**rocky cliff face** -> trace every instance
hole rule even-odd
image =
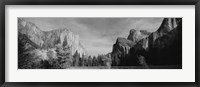
[[[131,29],[129,35],[127,39],[133,41],[135,43],[136,43],[140,40],[148,36],[149,34],[150,36],[150,32],[148,32],[145,30],[139,30]]]
[[[165,18],[162,23],[158,30],[149,35],[147,38],[141,40],[132,48],[131,48],[129,56],[130,61],[134,62],[134,64],[130,62],[129,64],[136,65],[140,65],[140,62],[145,61],[146,62],[150,65],[182,65],[182,19],[180,18]],[[143,56],[144,58],[144,60],[140,61],[140,60],[138,56]]]
[[[122,65],[126,64],[127,60],[126,62],[129,52],[129,51],[137,42],[146,37],[150,34],[150,33],[144,30],[139,30],[131,29],[129,35],[127,39],[125,38],[123,38],[119,37],[116,42],[113,46],[112,57],[112,61],[113,61],[112,65]]]
[[[122,66],[131,65],[133,66],[140,65],[182,65],[182,19],[180,18],[165,18],[162,23],[158,30],[154,32],[149,35],[149,33],[145,35],[143,35],[134,30],[132,30],[130,31],[130,35],[128,36],[128,40],[131,40],[133,44],[126,50],[121,50],[116,52],[116,50],[125,47],[129,45],[123,46],[119,45],[115,46],[115,45],[113,47],[112,57],[113,61],[112,64],[113,66],[118,65],[124,65]],[[119,53],[127,53],[122,57],[118,55],[122,55]],[[114,44],[120,44],[118,43],[117,42]],[[128,42],[126,41],[121,41],[124,42]],[[128,53],[127,51],[128,49]]]
[[[43,31],[40,29],[34,24],[30,22],[28,22],[20,18],[18,20],[18,33],[20,34],[19,39],[20,37],[20,36],[25,35],[30,41],[28,42],[32,41],[32,43],[36,45],[33,45],[38,47],[36,48],[45,49],[52,49],[56,47],[57,45],[61,45],[63,48],[68,47],[70,48],[72,54],[73,54],[77,51],[80,55],[86,55],[86,53],[85,49],[82,45],[80,41],[79,36],[74,34],[70,31],[67,29],[60,29],[49,31]]]
[[[36,44],[40,46],[42,46],[43,42],[43,38],[44,34],[43,31],[42,31],[34,24],[30,22],[26,22],[26,21],[20,18],[18,20],[18,33],[24,34],[25,35],[32,41]]]
[[[113,46],[113,50],[111,54],[112,58],[112,65],[121,65],[124,60],[126,60],[127,55],[129,52],[130,48],[134,46],[136,44],[132,42],[134,41],[129,40],[125,38],[118,38],[116,42]]]

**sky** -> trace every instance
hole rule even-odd
[[[24,20],[34,23],[37,26],[42,30],[44,31],[48,31],[56,29],[61,29],[66,28],[72,31],[74,34],[79,35],[81,43],[82,43],[88,54],[92,56],[96,56],[99,54],[106,54],[112,52],[113,43],[114,45],[116,41],[116,40],[118,37],[122,37],[127,38],[131,29],[142,30],[146,30],[150,32],[152,32],[156,31],[159,27],[163,19],[164,18],[112,18],[108,17],[96,18],[86,18],[84,17],[80,18],[76,17],[74,18],[70,17],[62,18],[48,18],[44,17],[42,18],[36,17],[34,18],[24,18]]]

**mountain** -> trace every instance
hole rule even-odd
[[[154,32],[149,34],[140,36],[142,34],[138,33],[130,33],[130,36],[129,34],[128,39],[132,41],[132,44],[128,49],[124,50],[116,51],[121,48],[129,45],[124,46],[118,45],[120,46],[113,46],[112,59],[113,59],[112,64],[114,66],[118,65],[129,66],[136,66],[159,65],[182,65],[182,19],[180,18],[164,18],[160,26],[157,31]],[[122,55],[119,53],[127,53],[122,57],[118,55]],[[133,30],[129,31],[132,32],[136,32]],[[124,39],[123,43],[129,41],[125,41]]]
[[[129,51],[137,42],[146,37],[151,33],[144,30],[139,30],[131,29],[127,38],[128,39],[120,37],[116,39],[118,40],[116,42],[113,46],[113,50],[111,54],[112,56],[112,65],[125,65],[127,61],[126,62],[129,52]]]
[[[48,31],[43,31],[33,23],[25,21],[24,19],[20,18],[18,20],[18,34],[20,39],[21,37],[22,36],[27,38],[25,39],[29,42],[27,43],[31,43],[32,46],[45,50],[52,49],[56,48],[56,46],[60,45],[64,48],[65,48],[69,47],[72,54],[73,54],[77,51],[81,56],[84,55],[86,55],[86,51],[82,44],[81,43],[78,35],[75,35],[74,33],[67,29],[59,29]]]
[[[132,48],[130,49],[129,60],[128,59],[130,65],[141,65],[140,62],[145,62],[150,65],[182,65],[182,19],[180,18],[165,18],[162,23],[158,30],[149,35],[148,37],[141,40]],[[138,58],[141,56],[144,58],[142,60]]]
[[[34,42],[36,44],[40,46],[41,47],[43,43],[43,38],[44,34],[43,31],[42,31],[34,24],[30,22],[26,22],[26,21],[20,18],[18,20],[18,34],[22,34],[27,36],[27,38]]]
[[[150,36],[150,32],[149,32],[145,30],[139,30],[131,29],[129,35],[127,39],[133,41],[135,43],[136,43],[140,40],[148,36],[149,34]]]

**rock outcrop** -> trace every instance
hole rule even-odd
[[[35,23],[28,22],[20,18],[18,20],[18,32],[20,36],[24,35],[31,41],[28,42],[33,41],[31,42],[35,44],[34,46],[38,45],[37,46],[37,48],[44,49],[50,49],[54,48],[58,45],[60,45],[64,48],[65,47],[69,47],[71,51],[72,55],[73,54],[77,51],[81,56],[84,55],[86,55],[86,51],[84,47],[83,47],[81,43],[78,35],[73,34],[70,30],[66,29],[60,29],[48,31],[43,31],[34,24]]]
[[[119,52],[115,52],[117,48],[118,49],[125,47],[126,46],[119,46],[121,45],[115,46],[114,44],[113,48],[112,57],[113,60],[112,65],[114,66],[119,65],[128,66],[155,65],[182,65],[182,19],[180,18],[164,18],[160,26],[157,31],[154,32],[149,35],[150,34],[140,36],[141,34],[136,31],[132,30],[130,32],[128,39],[132,41],[131,43],[135,43],[128,48],[128,52],[124,50],[120,50],[120,52]],[[126,53],[123,57],[119,56],[119,57],[114,55],[122,55],[119,53]],[[117,43],[116,41],[115,45]],[[117,61],[115,60],[118,59]],[[119,62],[122,61],[124,62]]]
[[[150,34],[150,33],[144,30],[139,30],[131,29],[129,35],[127,39],[125,38],[120,38],[122,37],[117,38],[117,40],[115,44],[113,45],[112,58],[112,65],[125,65],[127,64],[127,60],[126,62],[129,52],[129,51],[137,42],[146,37]]]
[[[34,24],[30,22],[28,22],[20,18],[18,20],[18,33],[24,34],[25,35],[32,41],[36,44],[42,47],[43,41],[43,37],[44,35],[43,31],[42,31]]]
[[[122,63],[126,61],[123,60],[126,60],[127,55],[129,52],[130,48],[134,46],[136,44],[132,42],[134,41],[129,40],[125,38],[118,38],[116,42],[113,46],[113,50],[111,54],[112,58],[112,65],[120,65],[124,64]]]
[[[133,41],[135,43],[136,43],[142,39],[148,36],[149,34],[150,36],[150,32],[148,32],[145,30],[139,30],[131,29],[129,35],[127,39]]]
[[[140,62],[139,56],[143,56],[145,59],[144,61],[148,63],[148,65],[182,65],[182,22],[180,18],[165,18],[162,23],[158,30],[155,32],[154,32],[146,38],[139,41],[134,47],[130,49],[129,60],[129,65],[140,65],[141,60]]]

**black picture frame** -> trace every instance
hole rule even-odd
[[[45,86],[52,87],[67,87],[65,86],[71,87],[75,87],[77,86],[82,87],[86,86],[93,87],[93,86],[104,87],[152,87],[198,87],[200,86],[199,79],[199,73],[200,59],[199,61],[200,56],[198,52],[199,52],[200,34],[200,0],[2,0],[0,3],[1,3],[0,8],[1,6],[0,17],[1,22],[0,25],[0,36],[0,50],[1,48],[0,57],[0,83],[1,87],[31,87],[35,86],[40,87],[47,87]],[[195,82],[5,82],[5,74],[6,76],[5,69],[5,33],[5,6],[8,5],[195,5]]]

